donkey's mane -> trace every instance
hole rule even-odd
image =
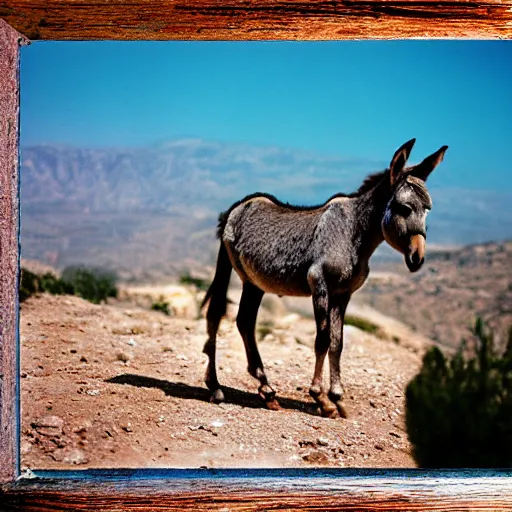
[[[269,200],[276,205],[294,211],[311,211],[321,208],[334,199],[343,197],[350,198],[358,197],[372,189],[386,177],[389,173],[389,169],[368,175],[361,185],[356,191],[349,194],[341,193],[337,193],[328,198],[324,203],[316,205],[293,205],[287,202],[282,202],[273,195],[268,193],[258,192],[248,195],[236,202],[226,211],[220,214],[218,221],[217,237],[221,238],[229,215],[236,207],[252,199],[259,198],[264,198]]]

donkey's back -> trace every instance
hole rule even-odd
[[[221,216],[219,235],[227,250],[231,263],[243,282],[251,282],[263,291],[280,295],[293,295],[306,296],[312,294],[307,279],[307,273],[314,259],[314,241],[316,229],[326,209],[325,205],[312,208],[296,208],[280,202],[272,196],[262,194],[250,196],[236,204],[227,212]]]

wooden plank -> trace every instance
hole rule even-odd
[[[19,210],[18,187],[18,140],[19,84],[18,78],[19,44],[24,38],[0,19],[0,482],[10,481],[17,475],[18,417],[17,385],[18,379],[18,356],[16,347],[18,323],[17,279],[18,275],[18,240]]]
[[[214,472],[179,474],[172,471],[87,471],[78,476],[76,472],[42,473],[37,478],[23,478],[15,482],[17,429],[16,424],[16,301],[18,212],[17,137],[18,82],[17,75],[17,34],[4,24],[0,25],[0,107],[3,113],[0,140],[0,309],[0,371],[4,374],[0,389],[0,478],[10,482],[0,490],[0,509],[5,510],[179,510],[186,509],[205,510],[512,510],[512,478],[510,473],[438,472],[398,472],[391,471],[350,473],[251,471],[243,473]],[[298,2],[269,0],[245,1],[126,0],[122,2],[105,0],[0,0],[0,16],[30,38],[62,40],[111,39],[125,40],[186,39],[331,39],[429,37],[510,38],[512,29],[512,2],[488,1],[475,2],[455,1],[308,1]]]
[[[279,0],[160,0],[127,0],[121,1],[97,0],[4,0],[0,2],[0,16],[19,31],[34,40],[90,40],[94,39],[139,40],[247,40],[282,39],[321,40],[367,38],[432,38],[436,37],[487,38],[512,38],[512,2],[496,0],[471,1],[395,0],[376,1],[360,0],[305,0],[301,1]]]
[[[512,481],[510,472],[490,471],[432,471],[410,470],[397,471],[375,470],[190,470],[141,470],[54,472],[43,472],[40,477],[20,480],[6,489],[0,499],[4,510],[109,510],[175,510],[190,509],[204,511],[211,510],[240,511],[277,510],[443,510],[512,510]]]

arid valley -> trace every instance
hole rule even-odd
[[[63,147],[45,146],[25,149],[22,170],[22,267],[37,273],[60,272],[69,265],[80,264],[108,269],[118,274],[119,297],[96,305],[76,296],[36,293],[21,304],[21,350],[22,468],[149,467],[411,467],[415,465],[405,427],[405,387],[419,370],[425,350],[434,344],[450,355],[464,338],[471,347],[473,322],[479,316],[492,327],[498,347],[502,348],[512,321],[512,241],[494,241],[511,227],[510,203],[505,195],[495,195],[478,208],[470,192],[453,207],[452,195],[444,190],[432,192],[434,202],[426,263],[419,273],[410,275],[402,260],[384,248],[372,258],[370,278],[349,305],[342,364],[347,419],[320,417],[308,392],[313,372],[315,327],[310,299],[265,297],[258,319],[257,334],[264,364],[277,391],[280,410],[266,410],[258,397],[256,380],[248,375],[244,349],[235,322],[241,286],[233,277],[227,318],[221,324],[218,347],[219,378],[226,391],[226,403],[214,404],[204,383],[206,323],[199,306],[205,291],[196,283],[209,282],[213,276],[217,246],[214,234],[217,214],[244,193],[262,189],[277,193],[297,185],[286,201],[325,200],[325,191],[334,187],[350,190],[377,162],[323,159],[272,148],[258,149],[184,140],[146,150],[86,151]],[[168,315],[151,306],[167,303]],[[298,183],[291,168],[304,170]],[[502,205],[492,211],[486,204]]]

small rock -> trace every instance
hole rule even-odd
[[[212,427],[217,427],[215,428],[221,427],[225,424],[224,423],[218,420],[214,420],[210,425]]]
[[[400,438],[402,437],[398,434],[392,431],[388,433],[391,434],[389,435],[396,437],[396,438]]]
[[[24,456],[28,454],[31,451],[32,447],[31,443],[25,440],[22,440],[20,446],[20,452],[22,456]]]
[[[329,443],[327,439],[321,437],[317,439],[316,443],[320,446],[328,446]]]
[[[96,396],[100,394],[100,390],[94,389],[96,390],[87,390],[86,393],[91,396]]]
[[[371,407],[375,408],[377,407],[375,402],[373,400],[369,400],[369,403]]]
[[[87,359],[85,356],[81,356],[80,361],[81,362],[87,363],[88,360]]]
[[[63,419],[57,416],[46,416],[39,419],[32,423],[31,425],[39,434],[50,437],[55,436],[61,435],[64,423]]]
[[[314,464],[320,465],[329,463],[329,458],[325,452],[318,450],[311,450],[306,454],[302,456],[303,460],[309,463]]]
[[[375,443],[375,448],[380,451],[384,451],[384,447],[381,444],[377,443],[376,445]]]
[[[137,345],[136,341],[132,338],[130,338],[127,342],[128,345],[135,347]]]
[[[86,464],[88,461],[86,454],[80,449],[77,448],[70,450],[68,454],[64,457],[63,462],[70,464],[80,465],[82,464]]]
[[[85,426],[81,426],[73,429],[73,433],[80,435],[85,435],[87,431],[87,427]]]
[[[124,431],[129,432],[133,432],[133,427],[132,429],[131,423],[127,423],[126,425],[121,425],[121,427]]]
[[[130,355],[124,352],[118,352],[116,355],[117,360],[127,363],[129,362],[131,358]]]

